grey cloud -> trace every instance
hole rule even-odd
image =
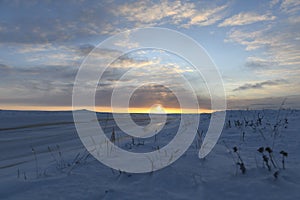
[[[110,9],[110,3],[107,1],[41,1],[7,1],[0,1],[0,10],[1,16],[0,27],[2,27],[0,31],[0,42],[27,43],[45,43],[59,41],[75,40],[80,37],[85,37],[99,34],[101,30],[108,22],[106,18]]]
[[[8,69],[0,71],[6,79],[0,78],[0,84],[6,95],[2,94],[1,102],[4,104],[15,104],[43,106],[71,106],[72,90],[75,78],[78,68],[70,65],[44,65],[28,67],[23,67],[7,66],[1,63],[0,69]],[[118,80],[130,69],[140,64],[144,67],[148,60],[140,60],[124,55],[113,63],[104,73],[99,82],[95,98],[97,106],[110,106],[112,92],[115,87]],[[159,103],[167,107],[179,107],[177,99],[172,92],[160,85],[151,85],[145,87],[139,88],[135,93],[131,100],[131,104],[135,107],[140,107],[151,106],[154,102]],[[152,72],[153,68],[146,66],[147,70],[144,72],[144,68],[136,73],[131,74],[127,78],[122,80],[122,83],[118,86],[123,88],[127,91],[135,88],[145,80],[145,74]],[[174,74],[169,74],[168,71],[162,71],[159,65],[155,63],[156,70],[153,76],[147,76],[153,83],[156,80],[174,80],[171,83],[173,87],[183,87],[181,79],[174,77]],[[88,53],[93,47],[93,45],[88,44],[72,48],[79,52]],[[200,107],[204,108],[208,108],[209,104],[205,98],[199,98]],[[105,54],[112,54],[117,52],[110,50],[100,50],[95,52],[105,57]],[[187,95],[185,95],[187,99],[191,98]],[[87,90],[90,83],[87,83]],[[140,71],[144,73],[139,74]],[[183,95],[185,91],[182,91]]]
[[[300,109],[299,104],[300,99],[300,95],[293,95],[289,96],[271,97],[264,98],[248,99],[234,99],[236,100],[231,99],[227,100],[228,105],[228,109],[277,109],[277,111],[285,99],[287,100],[284,103],[284,108],[287,108]]]
[[[10,73],[5,75],[12,75],[11,79],[16,78],[20,78],[24,76],[30,76],[34,78],[40,79],[59,78],[75,78],[75,77],[77,70],[75,67],[67,66],[42,66],[26,67],[28,68],[22,67],[23,68],[17,67],[9,67],[5,65],[1,64],[0,63],[0,68],[2,73]]]
[[[3,97],[0,98],[1,103],[5,105],[15,105],[34,106],[71,106],[72,104],[72,95],[59,93],[60,94],[49,94],[45,93],[42,95],[38,96],[22,97],[24,96],[15,97],[11,97],[7,98]]]
[[[10,73],[12,69],[10,66],[4,64],[0,64],[0,73],[1,77],[0,82],[1,84],[1,79],[4,80],[9,73],[10,75]]]
[[[263,86],[271,86],[283,84],[287,83],[287,81],[282,79],[277,79],[279,80],[270,80],[257,83],[253,84],[250,84],[248,83],[234,89],[233,91],[240,91],[254,89],[261,89],[265,87]]]
[[[48,101],[48,96],[51,97],[58,95],[69,99],[71,95],[76,73],[76,69],[66,66],[40,66],[38,67],[24,68],[10,67],[8,71],[4,72],[5,71],[1,70],[0,74],[3,75],[0,80],[2,98],[9,97],[9,100],[1,99],[1,102],[4,103],[8,101],[7,103],[13,103],[13,99],[17,100],[24,99],[23,104],[33,103],[35,99],[39,99],[38,105],[44,104],[44,101],[49,103],[48,106],[55,105],[55,101]],[[26,98],[33,99],[26,102]]]
[[[297,39],[300,31],[300,27],[291,22],[287,16],[282,16],[273,23],[268,26],[264,27],[260,27],[255,30],[252,26],[240,28],[235,28],[228,32],[228,36],[225,42],[234,42],[245,46],[245,50],[251,51],[259,49],[263,50],[263,54],[269,58],[266,60],[262,59],[254,60],[248,60],[245,66],[258,69],[258,68],[280,66],[296,66],[299,64],[300,40]]]
[[[245,63],[245,67],[252,69],[265,69],[279,65],[278,64],[278,63],[270,61],[262,60],[249,60]]]
[[[172,108],[179,108],[182,106],[175,95],[171,90],[166,87],[162,85],[156,85],[152,84],[150,85],[145,85],[137,88],[133,94],[130,99],[129,106],[139,108],[150,107],[154,104],[160,104],[165,107]],[[95,100],[97,106],[111,106],[111,99],[112,93],[114,89],[113,87],[102,87],[97,91]],[[210,98],[204,95],[202,96],[198,96],[198,103],[200,108],[205,109],[211,109]],[[187,102],[193,102],[189,93],[185,91],[181,91],[181,95],[183,96]],[[129,86],[122,87],[124,91],[133,91],[135,88],[134,84]],[[186,109],[195,109],[192,104]],[[122,96],[118,97],[122,99]]]
[[[94,45],[90,44],[82,44],[84,45],[80,45],[78,48],[79,53],[85,55],[89,54],[95,47]]]
[[[4,64],[0,64],[0,72],[5,70],[9,70],[12,68],[9,66]]]
[[[137,89],[131,98],[131,104],[137,107],[143,107],[147,106],[149,107],[153,105],[154,103],[161,104],[166,107],[179,107],[179,105],[175,95],[167,88],[161,85],[147,85],[149,86],[144,86]]]

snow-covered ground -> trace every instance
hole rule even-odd
[[[300,199],[300,134],[300,112],[296,110],[259,110],[255,111],[227,111],[226,123],[220,139],[210,154],[204,159],[200,160],[197,155],[209,123],[210,115],[206,114],[201,115],[198,133],[193,143],[185,154],[179,159],[168,167],[152,173],[140,174],[131,174],[114,170],[102,164],[90,155],[80,141],[75,128],[71,112],[40,112],[18,111],[0,111],[0,199],[162,199],[265,199]],[[146,152],[153,151],[166,145],[174,136],[178,128],[180,120],[180,115],[168,115],[167,124],[157,136],[145,139],[132,139],[118,129],[110,114],[98,114],[99,122],[109,138],[114,128],[116,135],[116,144],[127,151],[140,152]],[[138,125],[145,125],[150,121],[146,114],[135,114],[131,116]],[[283,150],[289,154],[285,158],[285,169],[283,169],[282,162],[283,155],[278,152]],[[270,147],[273,151],[270,156],[265,147]],[[256,150],[263,146],[265,151],[261,153]],[[245,165],[246,171],[242,173],[241,164]],[[263,154],[267,160],[263,161]]]

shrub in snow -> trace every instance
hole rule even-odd
[[[282,168],[285,169],[285,157],[289,156],[288,155],[288,153],[282,150],[283,151],[280,151],[281,156],[282,154]]]
[[[238,158],[238,161],[236,163],[240,168],[240,169],[243,175],[244,174],[246,173],[246,168],[244,163],[238,151],[238,148],[237,147],[233,147],[233,150],[236,154]]]

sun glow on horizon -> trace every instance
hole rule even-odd
[[[155,104],[152,106],[151,107],[149,110],[149,113],[158,114],[165,114],[166,113],[164,107],[160,104]]]

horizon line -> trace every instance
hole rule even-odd
[[[6,110],[27,111],[71,111],[82,110],[86,110],[94,112],[115,113],[149,113],[147,114],[153,113],[151,114],[159,113],[163,114],[164,113],[169,114],[176,113],[180,114],[181,113],[193,113],[197,114],[202,113],[210,113],[214,112],[213,110],[209,109],[203,109],[179,108],[175,108],[163,107],[162,105],[158,104],[160,109],[158,109],[151,107],[135,107],[123,108],[101,107],[102,106],[95,107],[89,107],[81,106],[83,107],[62,106],[4,106],[0,107],[0,109]]]
[[[12,109],[0,108],[0,111],[18,111],[23,112],[21,111],[28,112],[71,112],[82,111],[86,111],[98,113],[106,113],[129,114],[211,114],[216,112],[220,112],[220,110],[213,111],[209,112],[167,112],[163,113],[139,112],[114,112],[104,111],[85,109],[86,108],[80,109],[70,109],[54,110],[50,109],[52,110],[32,109]],[[266,109],[226,109],[225,111],[247,111],[264,110],[279,110],[277,109],[273,109],[270,108]],[[295,108],[290,110],[300,110]]]

